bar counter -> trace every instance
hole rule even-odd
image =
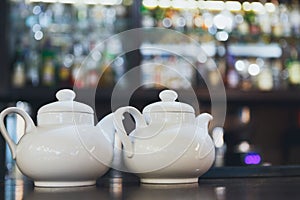
[[[286,174],[282,176],[272,173],[270,176],[263,174],[252,176],[248,174],[245,176],[232,176],[233,172],[228,176],[219,176],[213,169],[199,179],[198,183],[194,184],[155,185],[149,184],[141,184],[136,176],[132,174],[123,173],[111,171],[97,180],[97,184],[94,186],[79,187],[61,188],[46,188],[34,187],[33,182],[24,176],[7,175],[1,179],[0,188],[0,199],[11,200],[15,200],[26,199],[30,200],[39,199],[45,200],[50,199],[70,199],[74,200],[81,199],[88,200],[99,199],[150,199],[154,200],[183,199],[214,199],[218,200],[235,199],[245,199],[249,200],[262,199],[270,199],[274,200],[281,199],[298,199],[300,195],[300,176],[296,174]],[[242,170],[231,169],[237,171],[237,175]]]

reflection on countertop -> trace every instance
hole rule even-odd
[[[39,188],[37,187],[32,190],[29,194],[24,195],[24,200],[42,200],[40,199],[46,200],[50,200],[57,199],[55,200],[72,199],[76,200],[79,199],[88,199],[92,200],[97,199],[110,199],[110,197],[109,193],[105,190],[98,188],[95,186],[88,186],[86,187],[81,187],[61,188]]]
[[[184,184],[162,185],[141,184],[135,175],[119,173],[118,176],[112,176],[112,173],[108,173],[103,177],[98,179],[97,185],[93,186],[83,187],[57,188],[42,188],[33,186],[33,182],[24,177],[6,177],[0,181],[0,199],[11,200],[44,199],[42,200],[53,199],[57,200],[62,199],[71,199],[75,200],[80,199],[131,199],[153,199],[157,200],[180,199],[215,199],[219,200],[234,199],[270,199],[274,200],[279,199],[296,199],[300,194],[300,176],[263,177],[223,178],[200,178],[198,184]]]

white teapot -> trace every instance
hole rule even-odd
[[[103,175],[108,170],[113,158],[113,139],[115,132],[112,122],[111,114],[104,118],[95,126],[94,123],[94,113],[92,108],[85,104],[74,101],[75,94],[72,90],[64,89],[55,93],[58,101],[45,105],[38,110],[37,121],[38,126],[35,126],[29,115],[24,111],[18,108],[14,107],[7,108],[0,113],[0,124],[1,132],[8,144],[18,167],[23,174],[34,180],[35,186],[48,187],[59,187],[76,186],[93,185],[96,183],[96,179]],[[5,116],[11,113],[16,113],[20,115],[24,118],[26,126],[25,133],[17,144],[10,138],[4,123]]]
[[[194,109],[190,105],[179,102],[174,102],[177,98],[177,93],[172,90],[164,90],[159,95],[161,101],[146,106],[143,110],[143,116],[136,108],[129,106],[120,108],[115,111],[113,117],[115,127],[118,135],[123,143],[125,153],[123,156],[125,166],[129,172],[137,174],[141,179],[141,183],[158,183],[162,184],[181,183],[193,183],[198,182],[198,177],[205,173],[213,164],[215,156],[215,151],[214,144],[208,133],[208,125],[212,117],[209,113],[204,113],[196,117]],[[128,136],[122,122],[124,113],[127,112],[132,115],[136,124],[136,128]]]

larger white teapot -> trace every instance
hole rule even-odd
[[[65,89],[57,92],[56,96],[58,101],[45,105],[38,110],[37,121],[36,127],[29,115],[24,111],[15,107],[8,108],[2,111],[0,115],[0,124],[1,132],[8,144],[10,148],[13,158],[16,159],[16,163],[22,173],[32,179],[33,179],[36,186],[49,187],[56,187],[77,186],[92,185],[96,183],[96,179],[101,176],[108,170],[113,158],[113,136],[115,132],[112,122],[111,115],[104,118],[95,126],[94,123],[94,111],[89,105],[74,101],[75,93],[71,90]],[[11,139],[5,126],[4,117],[11,113],[16,113],[20,115],[24,118],[26,128],[25,133],[17,144]]]
[[[208,133],[208,125],[212,117],[209,113],[204,113],[196,117],[194,110],[190,105],[175,101],[177,98],[177,93],[172,90],[164,90],[159,95],[161,101],[149,105],[145,107],[142,115],[136,108],[129,106],[120,108],[114,112],[113,118],[115,127],[119,136],[123,143],[125,153],[123,157],[125,166],[129,172],[136,173],[141,179],[141,183],[191,183],[198,182],[198,177],[204,173],[212,166],[215,156],[215,151],[214,144]],[[122,121],[126,112],[130,113],[133,117],[137,127],[128,136],[125,129]]]

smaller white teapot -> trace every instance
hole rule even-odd
[[[159,95],[161,102],[157,102],[146,106],[143,110],[143,116],[136,108],[129,106],[120,108],[115,111],[113,117],[115,127],[118,135],[123,143],[125,153],[123,156],[125,166],[129,172],[137,174],[141,179],[141,183],[158,183],[162,184],[181,183],[193,183],[198,182],[198,177],[205,173],[213,164],[215,156],[215,151],[214,144],[208,133],[208,125],[212,117],[209,113],[204,113],[196,117],[194,109],[190,105],[175,101],[177,98],[177,93],[172,90],[164,90]],[[127,136],[122,120],[125,112],[131,113],[136,123],[136,128]]]
[[[38,126],[35,126],[29,115],[24,111],[18,108],[14,107],[7,108],[0,113],[0,123],[1,133],[9,145],[13,158],[16,159],[16,163],[22,173],[30,178],[34,180],[35,186],[48,187],[63,187],[93,185],[96,183],[96,179],[103,175],[108,170],[113,158],[113,139],[115,132],[112,122],[111,114],[104,118],[95,126],[94,123],[94,113],[92,108],[85,104],[74,101],[75,94],[72,90],[64,89],[55,93],[58,101],[45,105],[38,110],[37,121]],[[17,144],[10,138],[4,123],[4,117],[11,113],[16,113],[23,117],[26,128],[25,133]]]

